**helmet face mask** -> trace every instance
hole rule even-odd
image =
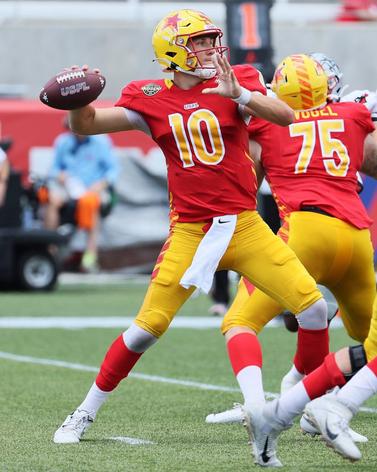
[[[344,89],[343,78],[343,74],[338,66],[334,60],[322,53],[315,52],[308,55],[321,64],[327,76],[328,80],[328,94],[330,100],[339,99]]]
[[[156,59],[163,68],[164,72],[178,71],[197,76],[201,78],[210,78],[216,75],[216,70],[213,64],[200,60],[210,51],[216,52],[222,56],[229,49],[221,45],[221,40],[223,33],[221,29],[215,26],[205,14],[194,10],[179,10],[170,13],[158,23],[152,38],[152,43],[155,53]],[[195,48],[195,40],[197,37],[210,37],[212,41],[212,47]]]
[[[271,84],[271,87],[278,97],[290,106],[293,110],[307,110],[319,108],[323,106],[327,103],[327,77],[321,65],[316,61],[310,57],[304,54],[297,54],[286,57],[277,67]]]

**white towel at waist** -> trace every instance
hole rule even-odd
[[[213,222],[209,230],[205,235],[199,245],[194,256],[191,264],[182,277],[180,281],[180,285],[187,289],[192,286],[194,286],[206,293],[211,289],[213,278],[222,257],[226,251],[235,230],[237,219],[237,215],[227,215],[213,218]]]

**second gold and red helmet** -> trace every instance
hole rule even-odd
[[[322,106],[327,103],[327,99],[328,81],[327,76],[323,68],[317,61],[305,54],[295,54],[286,57],[276,68],[272,82],[271,87],[278,97],[290,106],[293,110],[305,110],[314,109]]]

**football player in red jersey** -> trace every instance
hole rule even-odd
[[[344,91],[349,87],[343,83],[343,73],[335,61],[331,58],[322,53],[315,52],[308,55],[321,64],[328,78],[328,102],[352,102],[361,103],[370,111],[372,120],[376,129],[377,126],[377,93],[369,90],[355,90],[344,94]],[[282,391],[292,386],[305,376],[298,371],[294,364],[289,372],[282,378],[281,391]],[[297,322],[294,316],[285,311],[284,318],[286,325],[289,323],[290,329],[297,331]],[[363,162],[363,173],[375,177],[373,162],[370,170],[367,162]],[[358,190],[360,193],[363,189],[363,182],[361,177],[358,173]],[[329,322],[331,314],[335,314],[336,305],[333,309],[329,310]],[[299,360],[296,355],[296,364],[300,365]],[[372,135],[377,136],[377,131]],[[264,121],[267,125],[270,123]],[[302,428],[305,425],[301,424]]]
[[[369,111],[358,103],[326,103],[327,88],[317,80],[321,73],[319,64],[303,54],[287,57],[280,65],[274,77],[274,85],[277,95],[297,110],[295,122],[286,128],[272,126],[275,146],[274,153],[262,152],[262,165],[285,222],[280,232],[317,281],[331,288],[337,298],[348,331],[354,338],[365,342],[363,346],[351,347],[343,354],[348,361],[347,368],[342,371],[334,354],[328,355],[322,365],[314,370],[318,361],[314,346],[312,353],[313,364],[303,371],[310,374],[298,385],[264,408],[262,413],[252,389],[260,379],[260,373],[254,376],[254,382],[244,395],[245,405],[242,409],[251,436],[256,463],[266,465],[265,452],[275,448],[279,432],[289,426],[290,420],[301,411],[306,402],[335,385],[341,384],[377,354],[377,334],[369,329],[375,289],[372,247],[369,228],[371,222],[357,194],[357,171],[370,166],[377,158],[376,144],[371,135],[374,130]],[[237,317],[247,318],[257,334],[268,321],[281,312],[281,306],[258,289],[240,305],[231,307],[223,322],[223,332],[228,332]],[[302,336],[298,338],[298,351],[304,349]],[[246,373],[240,369],[235,375],[242,377]],[[299,333],[303,329],[299,317]],[[256,369],[258,364],[244,368]],[[367,152],[363,154],[365,143]]]
[[[343,82],[343,74],[334,60],[322,53],[315,52],[308,55],[321,64],[328,78],[328,102],[351,102],[362,103],[369,111],[375,127],[377,126],[377,93],[367,90],[355,90],[344,95],[343,92],[347,87]],[[263,157],[273,149],[270,143],[275,140],[270,138],[273,131],[273,127],[270,123],[260,119],[256,119],[251,122],[249,127],[251,139],[255,141],[261,146],[262,154],[259,160],[263,163]],[[300,365],[300,361],[297,355],[295,357],[295,363],[287,374],[283,378],[281,386],[281,392],[292,386],[304,377],[304,374],[297,369]],[[365,159],[363,166],[363,173],[375,177],[376,175],[373,164]],[[297,321],[293,314],[289,314],[290,325],[292,330],[294,325],[298,328]],[[252,287],[250,284],[240,284],[240,291],[247,290],[251,293]],[[357,328],[366,332],[368,323],[365,318],[362,323],[362,325]],[[358,191],[361,192],[363,187],[363,183],[360,175],[358,173]],[[329,321],[331,316],[335,315],[336,306],[333,306],[329,311]],[[353,321],[357,326],[360,320],[357,316]],[[352,328],[349,334],[352,336],[355,331]],[[283,221],[285,215],[281,215]],[[373,132],[375,137],[377,132]],[[304,427],[303,422],[300,426]]]
[[[328,78],[328,102],[348,102],[353,101],[359,103],[363,103],[370,112],[372,120],[377,127],[377,93],[369,90],[354,90],[345,94],[344,93],[348,86],[343,83],[343,74],[337,63],[331,58],[320,52],[313,52],[308,55],[321,64]],[[288,330],[293,332],[297,332],[298,326],[295,316],[285,310],[284,315],[284,323]],[[329,313],[328,311],[329,321],[335,316],[337,306],[332,294],[327,291],[324,295],[328,303]],[[283,378],[282,386],[288,386],[293,383],[297,382],[295,375],[291,377],[288,375]],[[361,175],[358,175],[359,192],[363,191],[363,181]],[[377,137],[377,131],[373,134]],[[324,293],[322,287],[319,288]]]
[[[84,401],[56,432],[53,439],[57,443],[77,443],[93,421],[99,408],[122,379],[126,377],[144,352],[166,331],[175,314],[197,287],[209,292],[215,269],[233,269],[301,316],[323,357],[328,353],[328,340],[323,328],[326,324],[326,305],[314,281],[294,254],[266,225],[256,211],[256,179],[252,161],[246,151],[248,142],[247,122],[251,114],[287,126],[294,118],[293,110],[283,102],[266,96],[265,88],[258,72],[250,66],[230,66],[224,54],[226,50],[220,43],[222,32],[202,13],[190,10],[180,10],[170,14],[157,25],[152,41],[157,59],[164,69],[173,73],[173,79],[135,81],[125,87],[115,107],[98,109],[90,105],[69,112],[72,129],[82,135],[138,129],[150,134],[163,150],[167,163],[171,210],[170,234],[159,255],[144,302],[131,327],[118,337],[109,348],[96,379]],[[242,319],[233,322],[231,343],[229,350],[232,363],[237,369],[261,356],[255,349],[256,336]],[[246,376],[240,383],[248,384]]]
[[[278,162],[275,157],[278,152],[282,153],[279,128],[262,119],[255,119],[249,124],[250,144],[250,151],[255,160],[258,173],[260,182],[272,161]],[[355,307],[347,314],[346,328],[350,336],[361,342],[365,341],[369,331],[371,309],[365,311],[365,305],[372,300],[370,296],[362,301],[366,304]],[[334,61],[321,53],[314,53],[309,55],[322,65],[326,73],[328,81],[328,93],[327,102],[339,101],[343,87],[341,79],[343,75]],[[277,314],[274,301],[268,306],[265,298],[260,299],[256,297],[252,305],[255,316],[259,313],[259,330]],[[208,415],[206,419],[207,423],[220,423],[241,422],[243,417],[241,406],[236,403],[235,408],[218,413]],[[352,93],[341,99],[341,101],[350,101],[364,104],[371,114],[372,121],[376,124],[375,94],[363,90],[364,95],[358,92]],[[303,369],[298,352],[295,356],[294,364],[288,374],[282,380],[281,392],[291,387],[304,378]],[[244,302],[256,288],[243,277],[240,282],[238,291],[230,311],[238,312]],[[279,205],[280,214],[283,224],[278,234],[289,244],[289,215],[285,206]],[[362,168],[363,172],[373,177],[377,176],[372,153],[366,153]],[[303,430],[313,435],[319,432],[302,417],[300,424]],[[334,281],[341,287],[343,279],[333,272],[331,276],[327,275],[327,283]],[[365,437],[349,429],[349,432],[353,439],[359,442],[367,441]],[[344,259],[344,266],[339,265],[338,269],[344,272],[350,261]],[[328,247],[317,247],[317,255],[324,251],[329,251]],[[316,278],[320,275],[319,281],[324,279],[317,269],[312,275]],[[357,277],[353,289],[359,290],[359,282]],[[374,348],[369,348],[368,360],[372,357]],[[369,335],[370,339],[377,339],[377,333],[373,336]],[[366,100],[361,100],[356,97],[366,96]],[[359,255],[359,252],[355,252],[355,261]],[[265,318],[261,318],[262,313],[268,314]],[[306,268],[312,271],[312,264]],[[292,187],[287,187],[288,191],[293,191]],[[352,278],[352,271],[349,276]]]

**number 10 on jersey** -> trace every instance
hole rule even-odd
[[[195,165],[194,159],[192,151],[193,150],[196,158],[202,163],[208,165],[216,165],[220,163],[224,157],[225,153],[225,148],[219,122],[216,116],[212,111],[205,109],[200,109],[193,112],[189,117],[187,121],[187,126],[185,127],[183,114],[177,113],[168,116],[169,121],[180,156],[184,168],[191,167]],[[208,146],[202,132],[203,124],[208,136],[210,146]]]

